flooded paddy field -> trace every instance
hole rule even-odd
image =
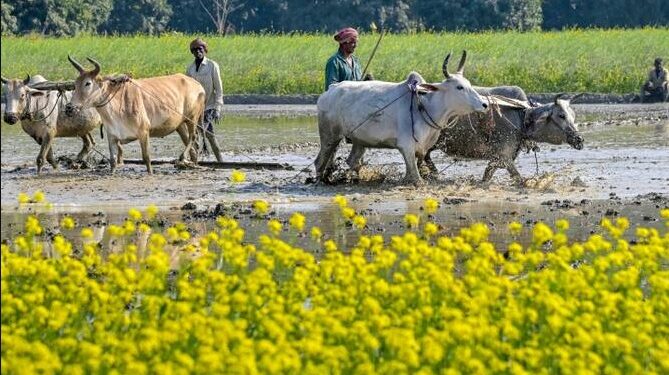
[[[97,143],[91,169],[68,169],[66,161],[79,151],[81,144],[78,139],[57,139],[54,144],[55,157],[65,156],[61,168],[55,172],[48,166],[39,177],[33,164],[39,148],[18,126],[2,125],[2,213],[1,236],[4,241],[20,232],[26,215],[36,208],[47,231],[56,231],[61,217],[66,214],[74,217],[80,225],[92,225],[98,238],[103,238],[107,225],[122,222],[131,207],[141,208],[155,203],[161,210],[159,216],[164,225],[183,220],[198,232],[205,233],[215,226],[215,217],[222,214],[238,218],[251,239],[265,229],[265,221],[254,219],[250,207],[253,200],[262,198],[271,204],[271,216],[285,221],[295,211],[305,213],[308,225],[319,225],[328,237],[346,241],[354,238],[356,232],[343,226],[332,197],[337,194],[346,196],[353,207],[368,219],[367,231],[372,234],[390,234],[405,231],[403,216],[407,213],[421,214],[422,201],[430,196],[440,201],[441,206],[431,219],[440,225],[443,233],[452,234],[477,221],[489,225],[493,242],[504,243],[507,222],[514,221],[530,224],[541,220],[552,224],[558,217],[571,220],[570,238],[585,239],[604,216],[627,216],[631,223],[659,227],[659,209],[669,206],[669,107],[665,104],[652,105],[573,105],[586,143],[583,150],[543,144],[537,155],[522,153],[517,160],[519,171],[527,180],[523,185],[513,184],[506,171],[498,170],[491,184],[479,184],[487,161],[453,160],[436,151],[432,156],[440,172],[438,179],[418,188],[400,184],[405,166],[397,150],[369,150],[359,181],[331,186],[306,183],[314,175],[313,161],[318,151],[318,135],[314,106],[226,106],[226,116],[216,130],[226,161],[287,163],[293,170],[244,170],[247,179],[241,183],[230,182],[231,170],[207,168],[179,169],[170,164],[154,165],[154,175],[148,176],[143,165],[125,164],[112,176],[102,156],[108,154],[106,141],[94,134]],[[151,140],[152,159],[174,159],[184,147],[175,133],[165,138]],[[49,210],[17,205],[16,197],[21,192],[30,193],[42,190],[53,207]],[[139,145],[134,142],[123,147],[127,159],[140,159]],[[343,168],[350,146],[341,144],[336,163]]]

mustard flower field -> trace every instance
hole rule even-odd
[[[349,230],[359,233],[357,244],[344,248],[295,212],[286,223],[266,216],[271,204],[261,200],[248,203],[259,221],[266,221],[266,233],[253,243],[245,242],[245,230],[232,218],[218,217],[216,230],[196,238],[182,222],[163,229],[156,226],[157,209],[129,210],[126,222],[108,226],[109,241],[95,242],[91,228],[81,227],[69,216],[61,219],[59,233],[46,234],[37,216],[27,218],[23,234],[2,244],[2,374],[210,374],[215,373],[248,374],[653,374],[669,372],[669,208],[656,213],[666,226],[661,230],[636,225],[623,218],[602,220],[598,231],[582,242],[569,240],[569,221],[559,219],[554,227],[539,223],[530,228],[513,221],[508,226],[508,246],[496,249],[488,240],[489,228],[477,223],[451,237],[440,234],[446,224],[429,222],[429,214],[440,207],[438,201],[426,199],[422,213],[405,215],[406,233],[388,238],[366,232],[366,218],[351,207],[344,196],[333,197]],[[44,205],[44,195],[20,196],[21,205]],[[530,233],[530,243],[515,242],[521,233]],[[302,249],[294,245],[299,237],[312,244]]]
[[[560,31],[527,32],[495,31],[474,33],[456,32],[425,32],[402,34],[386,34],[368,70],[379,80],[397,82],[405,79],[411,71],[418,71],[430,82],[443,79],[441,68],[444,57],[452,50],[457,57],[462,49],[469,52],[465,73],[472,83],[483,86],[517,85],[529,92],[562,92],[637,93],[656,57],[669,55],[669,36],[667,26],[638,29],[579,29]],[[337,49],[337,44],[329,34],[248,34],[223,37],[215,35],[187,35],[172,33],[159,36],[134,35],[126,36],[80,36],[69,38],[51,38],[34,35],[2,37],[2,75],[9,78],[23,78],[28,74],[40,74],[51,80],[75,79],[76,71],[66,59],[69,53],[86,65],[85,57],[89,56],[101,62],[102,74],[129,73],[138,78],[185,72],[192,59],[187,45],[196,37],[203,37],[209,45],[209,57],[220,64],[225,94],[321,94],[324,83],[324,67],[327,60]],[[379,37],[378,33],[362,33],[356,53],[362,64],[366,64]]]

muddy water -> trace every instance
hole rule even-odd
[[[490,185],[483,186],[478,183],[486,164],[482,161],[456,161],[435,152],[434,158],[441,173],[439,179],[419,188],[401,186],[400,181],[404,168],[399,152],[389,150],[373,150],[365,156],[367,165],[362,176],[373,176],[359,183],[328,186],[303,184],[313,171],[299,172],[302,167],[310,166],[318,151],[318,135],[313,107],[303,106],[297,108],[261,106],[234,107],[216,130],[228,161],[273,161],[292,164],[294,171],[268,171],[246,170],[246,183],[234,184],[229,181],[230,171],[213,169],[177,170],[171,165],[156,165],[154,176],[147,176],[142,165],[124,165],[112,177],[105,166],[87,170],[48,169],[38,177],[33,166],[38,146],[18,128],[2,124],[2,211],[1,238],[5,241],[21,231],[21,224],[31,207],[16,207],[16,194],[43,190],[55,208],[40,214],[49,230],[55,233],[59,219],[66,214],[74,216],[80,224],[94,226],[98,238],[103,238],[107,224],[122,222],[128,208],[156,204],[161,208],[162,222],[167,225],[175,221],[189,221],[199,233],[215,227],[214,216],[222,212],[240,219],[251,239],[263,231],[265,224],[249,215],[249,202],[254,199],[266,199],[273,205],[273,217],[285,220],[295,211],[305,212],[309,225],[320,225],[326,234],[341,241],[354,241],[355,231],[344,226],[330,198],[335,194],[344,194],[368,219],[367,233],[391,234],[404,231],[403,214],[420,212],[420,204],[425,197],[435,197],[445,203],[432,220],[442,225],[443,233],[452,234],[476,221],[488,223],[493,241],[501,245],[508,241],[505,235],[506,223],[515,220],[529,224],[541,220],[551,223],[562,216],[572,221],[571,236],[585,239],[603,216],[628,216],[632,222],[657,227],[661,225],[657,218],[659,209],[669,205],[669,108],[662,106],[578,106],[576,110],[586,142],[585,150],[578,151],[565,146],[542,145],[536,159],[533,154],[521,154],[517,161],[521,174],[535,183],[525,186],[515,186],[504,171],[498,171]],[[151,141],[153,158],[175,158],[183,146],[176,134]],[[81,143],[74,139],[58,139],[55,154],[72,156],[78,152]],[[134,143],[124,146],[126,158],[140,158],[139,146]],[[95,134],[98,151],[107,154],[105,141]],[[187,201],[195,205],[195,211],[180,209]],[[337,157],[344,158],[349,149],[343,144]],[[297,242],[309,242],[307,238],[297,237]]]

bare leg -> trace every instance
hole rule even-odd
[[[211,147],[212,151],[218,162],[223,162],[222,157],[218,143],[214,133],[208,131],[205,133],[207,140],[208,140]]]

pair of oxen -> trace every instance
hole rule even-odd
[[[353,144],[347,163],[351,169],[358,171],[366,148],[396,148],[401,152],[406,164],[405,182],[419,184],[423,182],[418,166],[427,174],[436,172],[429,153],[438,148],[453,156],[491,160],[484,174],[484,181],[490,180],[496,169],[506,168],[514,178],[521,178],[513,162],[520,151],[537,142],[557,144],[568,143],[577,150],[583,148],[583,139],[578,133],[569,99],[559,95],[551,104],[531,106],[523,90],[517,87],[501,87],[491,88],[473,87],[463,75],[467,52],[463,52],[457,71],[448,73],[449,54],[441,65],[445,80],[437,83],[428,83],[416,72],[411,72],[404,82],[394,83],[375,81],[352,82],[348,81],[333,85],[317,100],[321,147],[315,163],[318,179],[329,183],[333,167],[333,158],[342,139],[346,138]],[[112,172],[122,161],[121,144],[139,139],[143,159],[150,174],[149,137],[161,137],[177,131],[186,147],[179,160],[184,160],[187,154],[195,163],[198,155],[193,146],[197,125],[201,120],[204,107],[204,90],[198,82],[182,74],[135,80],[128,77],[100,78],[100,64],[89,58],[95,69],[87,72],[78,62],[67,56],[80,75],[69,88],[75,91],[41,91],[33,88],[46,80],[38,75],[25,81],[1,79],[6,86],[7,104],[4,121],[13,124],[21,120],[23,129],[41,145],[36,165],[39,173],[46,160],[56,168],[51,147],[54,138],[80,136],[85,143],[78,159],[86,158],[94,142],[89,132],[104,122],[108,140]],[[490,125],[487,129],[477,126],[484,121],[470,115],[478,113],[488,117]]]
[[[331,86],[318,100],[318,119],[321,148],[315,162],[318,178],[324,182],[331,182],[334,155],[342,139],[346,139],[353,145],[346,164],[356,172],[362,165],[361,160],[366,148],[396,148],[402,154],[406,167],[405,183],[419,184],[423,183],[423,175],[432,175],[437,172],[429,154],[436,149],[441,149],[449,155],[457,157],[490,160],[482,179],[489,182],[497,168],[505,168],[515,180],[522,177],[513,163],[522,149],[536,149],[536,143],[568,144],[577,149],[583,149],[583,137],[579,134],[570,102],[576,97],[557,95],[552,103],[539,105],[530,102],[521,88],[514,86],[490,87],[475,87],[464,77],[463,70],[467,54],[463,52],[457,71],[450,74],[448,70],[449,54],[441,65],[445,80],[438,83],[427,83],[417,72],[411,72],[403,83],[391,83],[378,81],[342,82]]]
[[[57,169],[52,150],[53,139],[59,137],[81,137],[84,144],[76,159],[86,159],[95,143],[89,132],[103,124],[107,137],[110,155],[109,159],[112,171],[123,162],[121,145],[135,140],[139,140],[143,160],[149,173],[152,173],[149,150],[149,137],[163,137],[176,131],[186,147],[180,157],[183,162],[187,154],[192,162],[197,162],[197,152],[194,146],[197,130],[197,124],[201,123],[205,104],[205,93],[203,87],[195,80],[183,74],[179,74],[135,80],[125,75],[114,77],[100,77],[100,63],[89,58],[95,69],[88,71],[68,55],[69,60],[79,74],[76,81],[59,84],[50,83],[40,76],[29,77],[24,80],[10,80],[3,77],[1,82],[6,85],[5,95],[6,105],[4,119],[9,125],[20,121],[23,129],[41,146],[36,162],[38,174],[47,161]]]

